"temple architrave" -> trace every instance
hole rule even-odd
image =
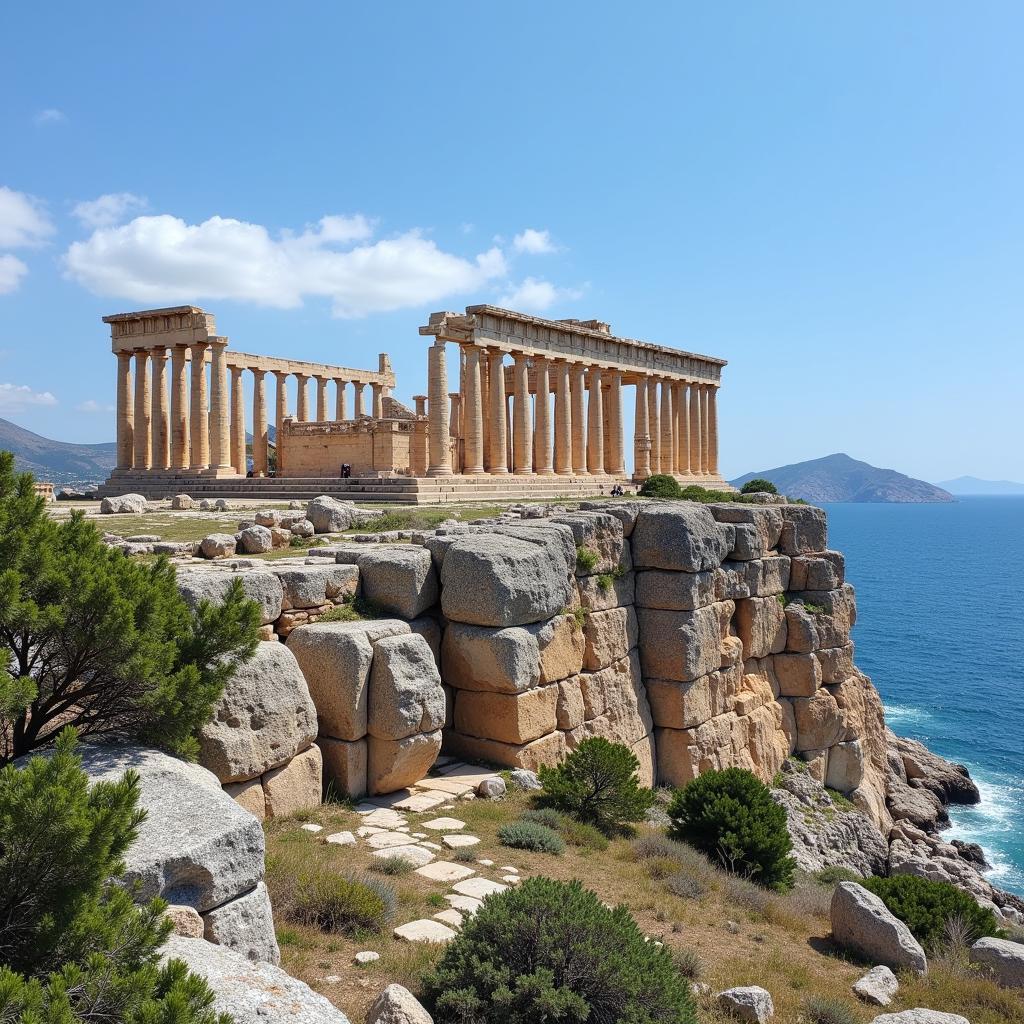
[[[106,316],[117,365],[117,467],[100,493],[140,492],[151,498],[179,494],[284,498],[321,494],[416,502],[487,498],[580,496],[608,493],[614,485],[632,486],[653,473],[671,474],[684,482],[726,488],[718,470],[717,393],[725,360],[613,335],[608,324],[598,321],[552,320],[480,304],[459,313],[438,311],[418,332],[429,339],[426,395],[415,395],[412,410],[391,396],[396,381],[387,354],[380,354],[376,371],[237,352],[217,332],[213,314],[191,305]],[[632,468],[626,460],[624,388],[632,388]],[[270,436],[266,374],[275,375],[274,441]],[[246,422],[245,373],[251,373],[251,418]],[[296,378],[294,412],[289,401],[289,376]],[[310,397],[310,381],[315,382],[315,416]]]

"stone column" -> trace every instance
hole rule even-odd
[[[481,384],[481,398],[482,434],[481,444],[484,472],[489,474],[491,467],[490,455],[491,451],[490,441],[491,427],[490,404],[490,367],[487,350],[482,348],[479,355],[479,364]]]
[[[414,477],[422,477],[427,474],[428,460],[428,424],[420,420],[413,423],[410,445],[410,475]],[[420,398],[425,403],[425,396],[418,396],[417,402],[419,407]],[[425,415],[425,412],[418,412],[417,415]]]
[[[186,347],[176,345],[171,351],[171,386],[170,407],[171,423],[170,434],[171,438],[170,453],[171,468],[179,471],[187,468],[189,464],[189,433],[188,388],[186,376]]]
[[[468,475],[484,475],[483,442],[483,403],[480,360],[481,350],[474,345],[465,346],[465,396],[466,406],[464,414],[465,434],[464,455],[465,463],[464,472]]]
[[[462,418],[462,395],[461,391],[449,392],[450,409],[449,416],[449,436],[462,440],[461,428]],[[457,471],[458,467],[452,467]]]
[[[546,357],[536,356],[534,360],[535,384],[535,439],[534,462],[536,472],[541,475],[553,475],[551,427],[551,409],[549,364]]]
[[[372,400],[372,415],[374,419],[383,419],[383,400],[382,385],[378,383],[371,384]]]
[[[574,475],[587,475],[587,437],[584,392],[584,365],[574,362],[570,369],[570,411],[572,468]]]
[[[563,360],[557,360],[554,365],[555,379],[554,444],[554,472],[559,475],[570,475],[572,471],[572,427],[569,370],[569,364]]]
[[[506,388],[505,428],[506,444],[506,466],[508,473],[512,473],[513,469],[513,434],[514,436],[513,423],[512,402],[513,398],[512,394]]]
[[[427,472],[428,477],[448,476],[452,474],[450,451],[448,388],[444,340],[438,339],[428,350],[428,402],[429,424],[429,464]],[[360,404],[360,397],[357,389],[357,411]]]
[[[275,441],[276,463],[276,475],[281,477],[283,467],[282,446],[284,431],[284,420],[289,417],[287,384],[288,372],[275,371],[276,385]]]
[[[210,399],[211,445],[210,466],[211,470],[226,471],[231,469],[230,435],[229,430],[229,401],[226,371],[226,344],[213,344],[211,354],[211,394]]]
[[[246,441],[246,427],[244,409],[244,391],[241,367],[229,367],[231,379],[230,459],[233,467],[240,475],[245,476],[247,472]],[[254,422],[254,439],[257,426]]]
[[[335,420],[340,421],[347,420],[346,382],[335,378],[336,397]]]
[[[701,472],[700,463],[701,429],[699,407],[699,384],[692,382],[689,388],[689,462],[692,475],[698,476]]]
[[[504,475],[508,473],[507,456],[507,425],[506,420],[507,404],[502,350],[495,349],[488,352],[489,366],[489,410],[490,473],[494,475]]]
[[[318,422],[323,422],[328,419],[327,406],[327,377],[319,375],[315,375],[317,390],[317,414],[316,418]]]
[[[415,412],[415,416],[426,416],[426,410],[427,396],[423,395],[415,395],[413,397]]]
[[[309,422],[308,392],[308,386],[309,376],[305,374],[297,373],[295,375],[297,382],[297,405],[295,419],[300,422]]]
[[[135,353],[134,440],[134,452],[133,469],[138,470],[150,470],[152,463],[152,436],[150,384],[147,369],[149,350],[139,349]]]
[[[520,475],[528,475],[533,473],[532,457],[532,431],[529,401],[528,365],[526,354],[514,353],[514,433],[513,472]]]
[[[672,390],[670,381],[662,378],[660,392],[660,409],[659,413],[660,433],[660,456],[659,465],[661,474],[672,474],[674,470],[673,447],[673,429]]]
[[[133,430],[134,418],[131,391],[131,366],[132,352],[119,350],[116,354],[117,362],[116,413],[117,449],[117,470],[130,470],[134,461],[134,445]]]
[[[647,397],[648,401],[648,419],[650,442],[650,461],[652,474],[657,474],[661,472],[661,431],[658,400],[658,380],[652,377],[648,379]]]
[[[649,424],[647,391],[648,383],[647,378],[640,378],[636,385],[634,432],[634,479],[640,481],[644,480],[651,475]]]
[[[253,471],[255,476],[267,476],[269,464],[269,434],[266,404],[265,371],[257,368],[253,372],[254,379],[253,398],[253,439],[252,443],[253,461]]]
[[[602,367],[594,366],[589,370],[588,393],[588,417],[587,464],[589,472],[593,475],[604,474],[603,402],[602,389]]]
[[[624,439],[622,408],[622,375],[620,370],[612,370],[610,376],[611,381],[608,396],[609,400],[610,450],[610,471],[614,476],[625,476]]]
[[[685,384],[679,381],[672,381],[673,436],[673,473],[678,476],[685,472],[687,460],[684,444],[686,418],[685,413]]]
[[[169,441],[169,415],[166,376],[166,350],[161,347],[152,351],[152,468],[156,470],[167,470],[170,464]]]
[[[709,409],[708,426],[709,473],[716,476],[719,472],[718,463],[718,436],[717,413],[717,386],[709,386],[708,393],[708,405]]]
[[[708,401],[709,385],[703,384],[700,390],[701,443],[701,470],[704,475],[709,474],[709,416]]]
[[[364,408],[364,385],[358,381],[353,381],[354,395],[354,416],[357,420],[365,415]]]
[[[209,343],[202,342],[190,345],[191,363],[191,404],[190,409],[191,425],[190,434],[191,438],[190,469],[194,471],[205,470],[209,464],[209,418],[207,408],[206,352]]]

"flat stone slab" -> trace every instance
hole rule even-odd
[[[451,799],[451,794],[437,792],[429,790],[412,794],[393,805],[395,809],[416,812],[422,812],[432,810]]]
[[[494,865],[494,861],[490,859],[479,859],[475,862],[483,866],[490,867]]]
[[[301,826],[302,830],[312,833],[317,833],[323,830],[323,826],[312,823],[306,823]]]
[[[496,772],[478,767],[464,764],[458,764],[443,772],[443,778],[450,781],[459,781],[465,783],[474,789],[483,780],[498,777]],[[423,783],[429,783],[431,779],[425,779]]]
[[[442,841],[445,845],[451,848],[462,848],[476,845],[481,841],[478,837],[466,834],[456,834],[454,835],[447,835],[443,836]]]
[[[378,850],[392,847],[405,846],[410,845],[410,836],[406,834],[398,832],[382,832],[370,836],[366,838],[365,842],[371,847]]]
[[[422,841],[419,845],[425,848],[436,851],[440,851],[444,848],[436,843],[428,841]]]
[[[451,908],[433,915],[433,918],[452,928],[461,928],[463,921],[463,916],[457,909]]]
[[[380,959],[380,953],[373,951],[360,951],[354,956],[354,961],[359,964],[365,964],[374,962]]]
[[[466,823],[459,819],[448,817],[440,817],[424,823],[422,827],[436,831],[453,832],[464,828]]]
[[[409,922],[394,929],[393,935],[398,938],[408,942],[447,943],[457,936],[455,931],[439,921],[427,919],[421,919]]]
[[[481,900],[489,895],[506,891],[509,886],[479,877],[475,877],[458,882],[452,887],[455,892],[461,895],[468,896]]]
[[[380,827],[372,826],[361,826],[356,830],[356,835],[361,838],[375,834],[388,831],[388,830]]]
[[[352,845],[356,842],[356,838],[351,831],[344,831],[332,834],[326,837],[326,842],[330,844],[343,846]]]
[[[509,865],[499,866],[497,870],[502,872],[513,873],[518,873],[519,869],[517,867]]]
[[[521,878],[517,875],[511,874],[506,875],[502,876],[502,881],[510,885],[517,885],[521,882]]]
[[[460,796],[468,792],[472,792],[475,787],[470,783],[459,780],[453,780],[445,778],[428,777],[415,784],[414,789],[441,792],[451,795]]]
[[[475,870],[454,862],[442,861],[436,861],[417,869],[415,873],[423,877],[440,882],[451,882],[460,881],[475,874]]]
[[[397,858],[409,861],[416,867],[420,867],[434,860],[434,853],[417,845],[407,845],[376,850],[372,853],[370,857],[381,859]]]
[[[473,916],[483,905],[482,900],[469,896],[454,894],[449,894],[444,897],[451,907],[466,915]]]
[[[407,824],[405,816],[389,808],[375,807],[368,811],[361,812],[364,816],[364,825],[388,829],[392,829]]]

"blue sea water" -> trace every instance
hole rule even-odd
[[[951,808],[952,827],[943,836],[981,843],[994,869],[986,875],[995,885],[1024,895],[1024,547],[1024,497],[966,497],[953,504],[828,504],[830,546],[845,553],[847,577],[857,591],[858,619],[854,631],[857,665],[872,678],[883,698],[888,723],[895,733],[920,740],[944,757],[967,765],[982,794],[981,804],[968,808]]]

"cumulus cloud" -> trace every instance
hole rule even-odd
[[[114,413],[115,407],[111,404],[100,403],[93,399],[88,399],[75,406],[76,411],[87,413]]]
[[[0,186],[0,248],[5,249],[40,246],[54,232],[55,228],[40,201],[25,193],[16,191],[6,186]]]
[[[513,237],[513,246],[516,251],[534,255],[551,253],[556,251],[556,247],[552,241],[548,230],[542,230],[528,228]]]
[[[582,291],[578,289],[560,288],[548,281],[531,277],[527,277],[498,300],[498,304],[502,307],[529,312],[541,312],[547,310],[557,302],[563,300],[574,300],[581,297]]]
[[[34,120],[37,125],[53,124],[62,122],[66,120],[66,115],[60,110],[56,108],[45,108],[36,113]]]
[[[128,215],[145,209],[148,203],[145,198],[126,192],[101,195],[94,200],[78,202],[72,209],[72,213],[86,228],[95,229],[112,226],[122,222]]]
[[[37,392],[26,385],[17,385],[9,383],[0,383],[0,413],[5,414],[19,412],[29,407],[41,407],[53,406],[57,404],[57,398],[49,391]]]
[[[19,287],[21,280],[28,272],[28,268],[21,260],[10,254],[0,254],[0,295],[13,293]]]
[[[298,308],[307,297],[329,298],[335,316],[349,318],[431,303],[451,295],[474,292],[508,273],[503,253],[496,246],[469,259],[443,250],[416,230],[371,242],[374,224],[363,216],[328,216],[299,233],[285,232],[275,237],[265,226],[216,215],[197,225],[167,214],[137,217],[123,225],[97,228],[87,239],[71,244],[64,257],[67,275],[96,294],[158,305],[205,299],[230,299],[278,308]]]

